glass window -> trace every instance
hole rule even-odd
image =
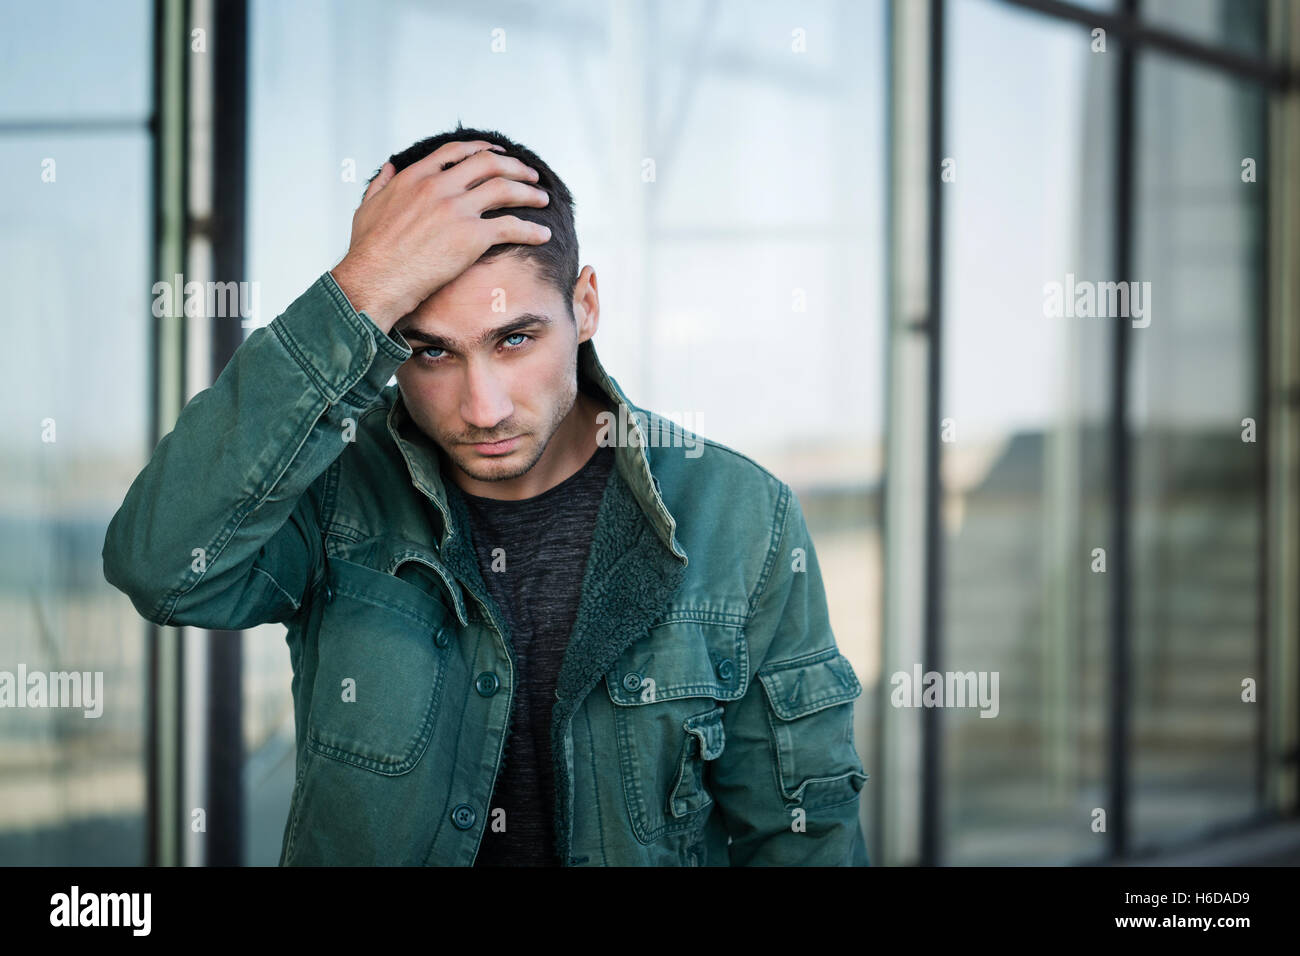
[[[1262,55],[1266,48],[1267,0],[1140,0],[1140,16],[1150,25],[1241,54]]]
[[[1135,277],[1150,285],[1149,326],[1132,329],[1131,427],[1134,495],[1131,621],[1133,730],[1134,839],[1137,844],[1168,842],[1252,813],[1261,704],[1242,702],[1244,679],[1264,683],[1258,664],[1265,438],[1243,421],[1261,421],[1260,336],[1265,314],[1265,95],[1259,88],[1154,53],[1139,59],[1138,143]]]
[[[144,625],[127,598],[103,580],[101,551],[107,525],[148,454],[151,308],[150,242],[150,139],[143,127],[137,132],[0,133],[0,180],[6,213],[0,224],[0,250],[6,302],[6,348],[0,351],[6,412],[0,422],[3,531],[0,542],[0,667],[15,672],[68,675],[67,691],[75,691],[71,673],[99,702],[87,707],[7,708],[0,723],[0,862],[27,865],[132,865],[144,863],[146,699]],[[133,27],[148,33],[148,20]]]
[[[6,3],[0,38],[0,122],[41,124],[64,122],[144,119],[151,113],[153,46],[153,4],[147,0],[60,0],[56,3]]]
[[[1105,849],[1089,828],[1091,809],[1104,801],[1109,593],[1106,576],[1091,572],[1093,549],[1107,546],[1110,512],[1106,428],[1110,406],[1111,324],[1101,319],[1068,316],[1051,303],[1070,283],[1106,279],[1112,266],[1111,110],[1117,58],[1091,52],[1087,29],[981,0],[951,2],[945,70],[947,178],[941,187],[945,224],[942,294],[944,325],[942,387],[943,669],[985,681],[980,704],[942,710],[944,864],[1036,864],[1099,855]]]

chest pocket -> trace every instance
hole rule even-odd
[[[308,746],[318,754],[377,773],[392,775],[409,772],[421,759],[433,734],[438,716],[452,628],[446,625],[449,615],[443,603],[434,595],[396,576],[336,557],[330,557],[323,591],[325,604],[317,637],[318,658],[307,732]]]
[[[622,782],[630,823],[639,841],[648,844],[667,834],[701,827],[714,800],[708,788],[708,763],[720,757],[726,746],[724,723],[725,703],[743,697],[749,681],[747,647],[742,627],[695,621],[674,621],[653,627],[647,635],[626,649],[605,679],[613,705]]]

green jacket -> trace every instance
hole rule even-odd
[[[295,781],[280,863],[471,865],[492,815],[489,804],[509,725],[516,669],[507,633],[480,576],[462,500],[444,489],[435,445],[414,426],[391,376],[412,351],[397,331],[385,336],[364,313],[357,313],[327,271],[267,327],[252,332],[211,387],[193,397],[134,482],[108,528],[103,553],[105,577],[155,624],[234,630],[283,621],[292,660],[297,752]],[[862,689],[831,631],[816,555],[797,499],[788,486],[741,454],[690,434],[628,402],[587,341],[580,346],[579,369],[636,424],[621,447],[600,507],[574,629],[559,676],[552,725],[558,853],[568,865],[868,864],[857,813],[865,775],[853,742],[853,703]]]

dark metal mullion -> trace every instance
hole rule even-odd
[[[180,781],[163,779],[165,771],[182,767],[183,743],[183,687],[179,686],[181,647],[177,641],[177,671],[164,673],[163,642],[176,640],[178,635],[150,622],[146,629],[145,784],[145,862],[150,866],[171,864],[159,835],[170,827],[174,846],[181,847],[185,829],[179,813],[171,821],[162,818],[170,804],[163,794],[176,792]],[[154,0],[152,79],[152,113],[147,122],[151,137],[150,243],[148,287],[161,277],[170,277],[174,264],[169,257],[167,224],[175,195],[163,193],[172,185],[165,175],[173,143],[169,139],[173,124],[183,121],[185,107],[183,97],[179,104],[180,120],[167,106],[171,46],[169,0]],[[153,317],[150,323],[148,385],[149,446],[144,452],[150,455],[164,434],[162,414],[171,403],[163,391],[169,378],[163,375],[162,362],[169,360],[162,350],[162,330],[169,317]],[[160,726],[166,722],[178,730],[169,768],[161,761]],[[178,193],[185,195],[186,164],[182,158],[179,164],[181,179]],[[181,59],[181,84],[183,88],[188,74],[187,60]],[[165,688],[174,684],[177,694],[174,702],[164,694]],[[165,712],[164,703],[175,703],[175,712]],[[188,18],[181,16],[182,27]]]
[[[160,626],[148,621],[145,636],[145,680],[144,735],[145,757],[144,860],[146,866],[158,866],[160,861],[157,836],[159,812],[158,787],[159,771],[157,757],[158,736],[157,729],[159,679],[157,649],[160,637]],[[159,178],[162,165],[160,127],[164,37],[163,0],[153,0],[153,47],[151,97],[152,113],[148,120],[151,142],[149,253],[147,257],[146,287],[152,288],[155,278],[160,274],[161,206],[159,199]],[[147,383],[148,447],[143,451],[146,459],[160,440],[159,416],[159,319],[155,317],[149,325]]]
[[[180,646],[177,634],[149,622],[146,629],[145,702],[145,862],[150,866],[174,864],[161,835],[169,830],[172,846],[179,848],[186,832],[180,813],[172,813],[173,819],[163,819],[173,804],[165,796],[179,792],[180,779],[164,779],[164,774],[183,766],[183,689],[181,685]],[[184,196],[187,176],[184,156],[178,163],[180,182],[175,191],[167,173],[174,143],[170,137],[177,123],[184,124],[185,106],[183,95],[174,109],[169,103],[172,40],[171,0],[154,0],[152,77],[151,81],[152,113],[146,122],[151,138],[150,241],[148,288],[159,278],[169,279],[177,263],[172,261],[168,227],[177,193]],[[163,329],[169,317],[152,317],[150,322],[148,384],[148,457],[164,435],[163,411],[183,396],[183,376],[180,382],[181,396],[163,394],[169,380],[163,373],[163,363],[169,360],[162,347]],[[161,758],[162,740],[160,729],[165,724],[178,730],[168,766]],[[176,641],[176,670],[166,670],[165,645]],[[180,58],[180,84],[183,90],[188,76],[188,60]],[[177,694],[174,700],[165,692],[173,686]],[[181,29],[188,20],[183,9],[180,23]],[[187,0],[176,0],[184,7]]]
[[[174,785],[178,796],[173,823],[177,865],[184,865],[191,817],[185,810],[186,782],[186,649],[182,629],[173,628],[170,638],[176,643],[175,671],[172,677],[176,684],[176,727],[173,765],[177,778]],[[185,55],[181,57],[181,79],[180,108],[182,117],[180,142],[183,158],[180,164],[180,207],[182,215],[187,207],[190,182],[189,168],[190,160],[188,135],[189,119],[190,57]],[[178,371],[179,409],[186,403],[189,329],[183,318],[178,318],[179,334],[179,367]],[[180,27],[184,34],[183,47],[188,50],[188,25],[191,20],[191,0],[182,0],[182,13]],[[189,237],[182,231],[180,264],[183,271],[188,265]]]
[[[927,237],[929,256],[928,287],[927,416],[925,498],[925,540],[923,652],[926,672],[942,669],[942,541],[940,517],[940,471],[942,448],[940,441],[942,354],[942,184],[938,174],[943,158],[944,91],[944,22],[947,0],[930,0],[928,155],[927,180],[929,184],[928,232]],[[921,831],[920,864],[938,866],[942,856],[942,708],[921,708]]]
[[[1269,515],[1271,502],[1271,459],[1268,451],[1272,446],[1270,424],[1271,366],[1269,362],[1273,295],[1271,262],[1273,213],[1269,186],[1271,179],[1271,147],[1270,98],[1265,97],[1263,107],[1262,125],[1263,137],[1262,158],[1267,170],[1257,183],[1263,192],[1260,222],[1263,255],[1260,279],[1264,293],[1257,301],[1255,392],[1257,444],[1243,447],[1257,449],[1259,535],[1257,593],[1258,608],[1256,661],[1257,693],[1262,689],[1267,697],[1273,691],[1269,663],[1270,590],[1269,569],[1271,534]],[[1269,706],[1254,708],[1256,719],[1256,763],[1255,772],[1256,812],[1266,811],[1268,775],[1271,769],[1270,757]],[[1271,7],[1265,11],[1266,37],[1272,37]]]
[[[1113,328],[1112,397],[1110,445],[1112,499],[1112,533],[1109,578],[1112,600],[1112,621],[1110,655],[1109,788],[1107,830],[1112,858],[1123,858],[1129,850],[1129,733],[1131,721],[1130,692],[1130,590],[1128,569],[1131,555],[1130,520],[1132,504],[1131,455],[1127,418],[1129,402],[1130,324],[1116,319]],[[1134,263],[1132,240],[1134,217],[1132,212],[1134,163],[1135,97],[1135,43],[1125,40],[1119,48],[1114,164],[1116,187],[1114,212],[1115,276],[1128,279]],[[1122,0],[1126,17],[1136,17],[1137,0]]]
[[[885,307],[883,313],[886,317],[882,352],[884,393],[882,420],[886,429],[891,428],[896,374],[894,351],[896,317],[898,254],[895,229],[896,200],[888,199],[884,208]],[[889,198],[894,193],[897,171],[895,151],[892,140],[895,127],[896,8],[893,3],[885,3],[882,16],[885,37],[884,72],[886,79],[884,120],[884,195]],[[873,735],[874,759],[883,766],[887,749],[885,734],[888,703],[883,672],[886,656],[889,598],[888,587],[883,586],[881,596],[879,620],[882,636],[880,657],[882,674],[877,691]],[[894,485],[891,475],[895,468],[887,435],[881,437],[886,453],[877,502],[881,563],[884,579],[887,585],[893,572],[889,559],[890,524],[889,505]],[[872,809],[868,847],[876,847],[876,856],[882,862],[886,859],[884,818],[889,794],[888,787],[878,786]]]
[[[246,279],[245,240],[248,9],[247,0],[228,0],[214,5],[212,137],[212,205],[210,225],[213,279],[239,282]],[[242,631],[213,630],[208,633],[207,770],[207,799],[210,833],[219,833],[222,839],[206,841],[206,866],[238,866],[244,862],[244,754],[242,716]],[[239,309],[233,317],[212,317],[211,353],[213,378],[220,373],[244,339]]]

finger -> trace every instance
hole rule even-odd
[[[473,157],[445,174],[450,192],[470,192],[499,179],[503,181],[516,181],[520,185],[537,183],[540,178],[539,172],[517,158],[504,155],[485,155]]]
[[[390,161],[386,161],[382,167],[379,173],[371,182],[367,188],[363,197],[363,203],[377,193],[392,179],[396,172],[394,165]]]
[[[487,238],[486,246],[507,243],[543,244],[551,238],[551,230],[546,226],[513,216],[500,216],[482,220],[484,232]]]
[[[441,171],[448,166],[459,162],[487,148],[502,153],[502,148],[490,142],[479,140],[453,141],[446,143],[425,157],[403,170],[409,179],[421,178]]]
[[[480,213],[492,209],[526,206],[542,207],[549,204],[550,196],[547,191],[535,186],[503,177],[498,177],[487,180],[465,194],[464,200],[473,209]]]

